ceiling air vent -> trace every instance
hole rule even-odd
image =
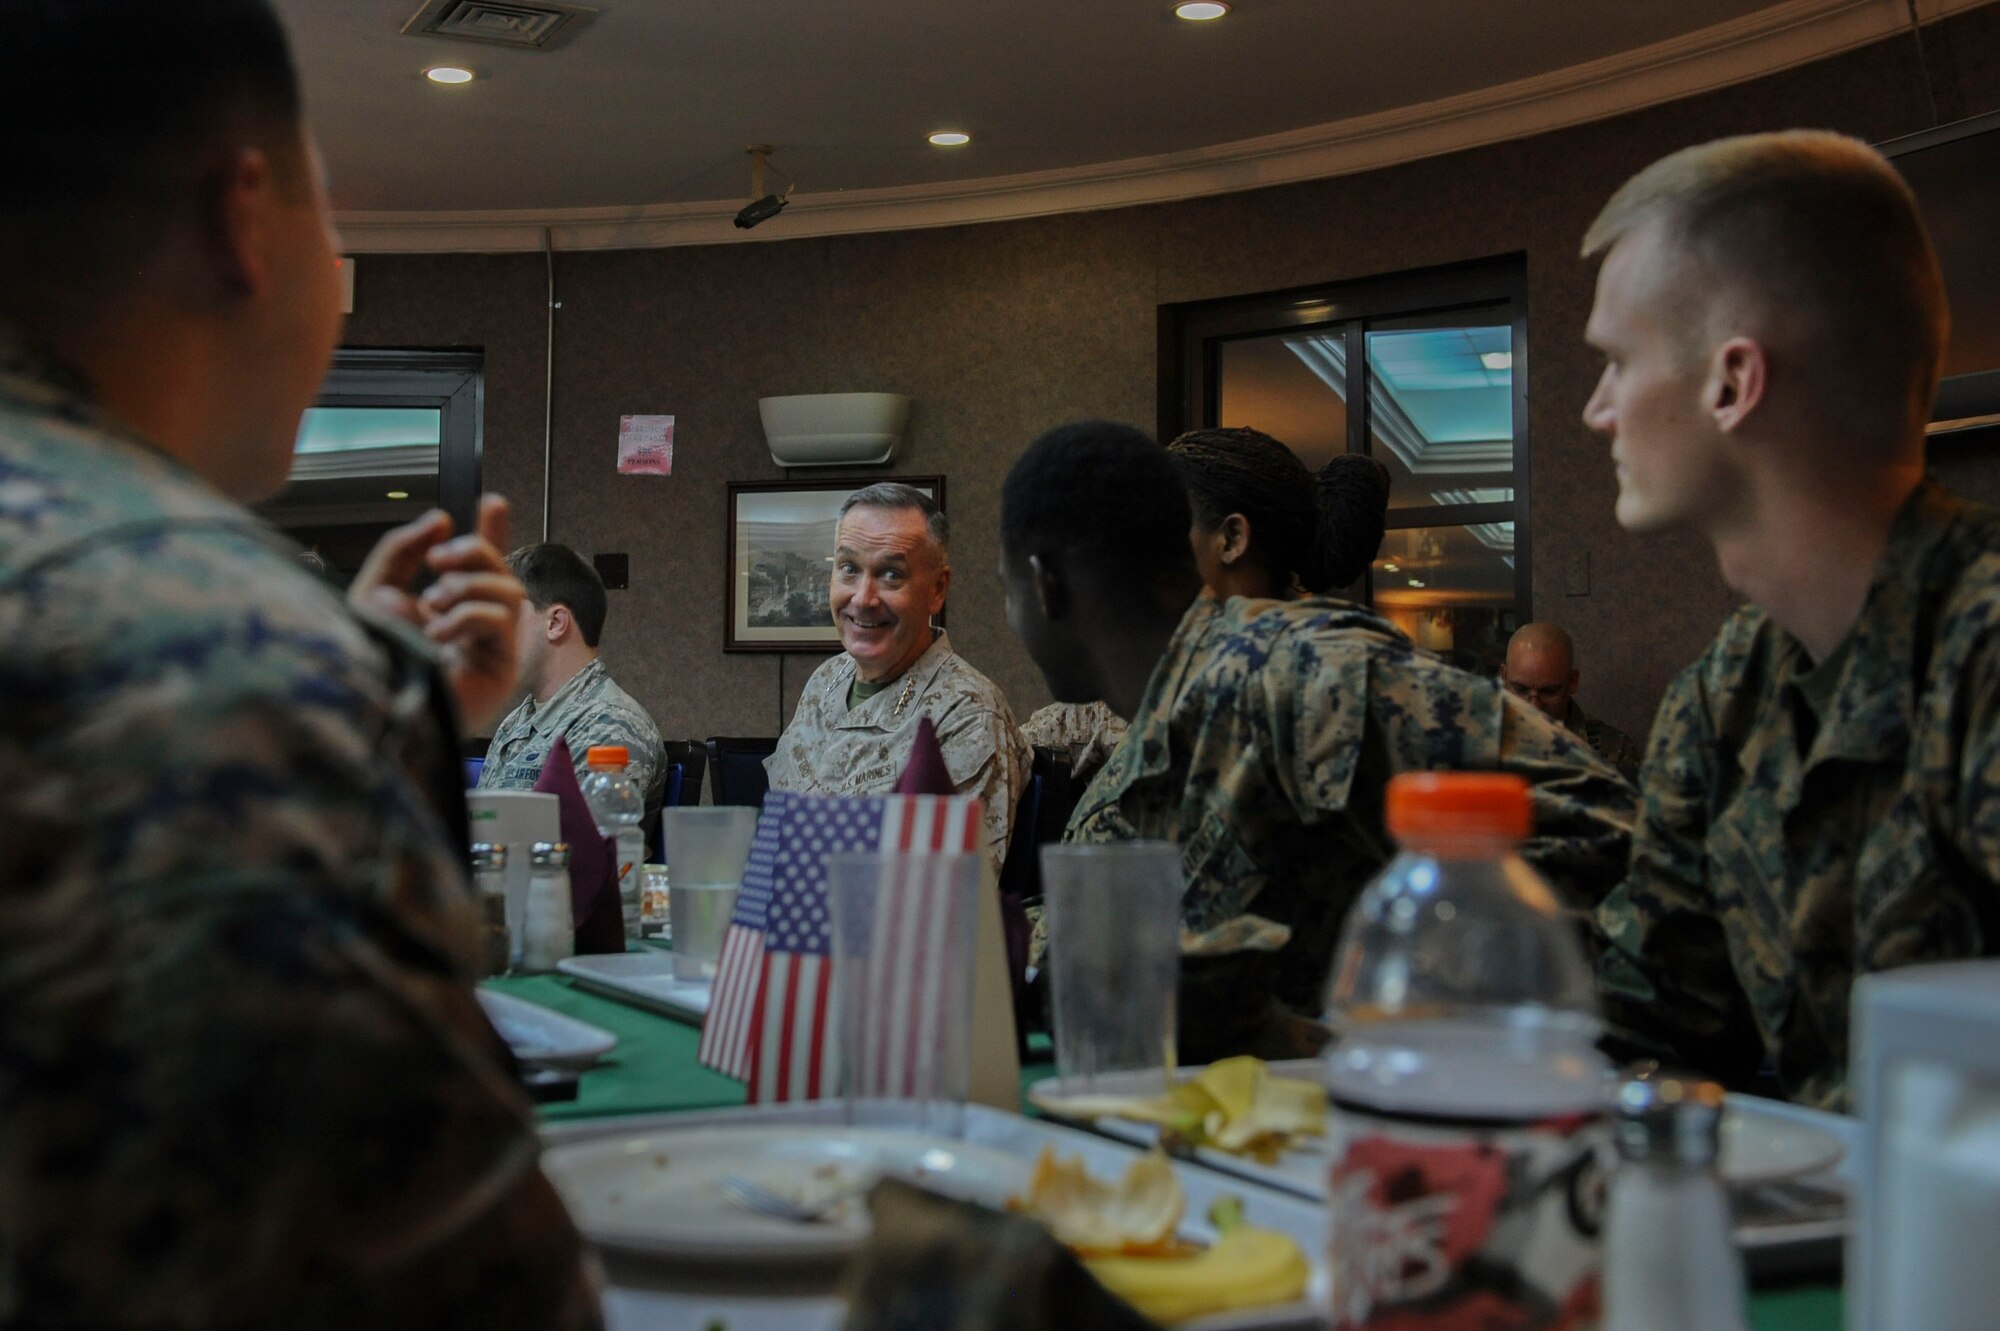
[[[401,30],[405,35],[428,35],[533,50],[549,50],[570,40],[597,13],[592,7],[541,0],[522,0],[519,4],[500,0],[428,0]]]

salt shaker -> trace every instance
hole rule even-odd
[[[528,973],[546,972],[555,968],[557,962],[574,954],[574,928],[569,871],[569,847],[564,843],[535,842],[531,848],[529,888],[524,916],[520,971]]]
[[[487,975],[503,974],[519,961],[519,940],[506,917],[505,872],[507,860],[507,846],[498,843],[477,842],[470,847],[470,867],[477,899],[481,907],[485,928],[485,962]]]
[[[1735,1244],[1728,1197],[1717,1170],[1724,1089],[1710,1080],[1653,1074],[1624,1081],[1618,1094],[1615,1134],[1620,1162],[1611,1179],[1605,1238],[1604,1331],[1747,1331],[1745,1277]]]

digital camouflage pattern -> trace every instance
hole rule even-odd
[[[952,651],[946,634],[942,632],[902,676],[849,709],[847,699],[857,666],[846,652],[832,657],[810,675],[792,719],[765,765],[771,788],[800,792],[842,795],[880,794],[892,791],[911,753],[920,719],[930,717],[956,794],[980,797],[987,852],[997,874],[1004,859],[1014,810],[1028,773],[1028,754],[1000,689]]]
[[[1332,598],[1221,601],[1205,591],[1188,611],[1151,678],[1127,739],[1085,791],[1065,832],[1068,842],[1165,839],[1181,845],[1188,884],[1184,901],[1183,952],[1196,956],[1275,951],[1280,956],[1263,983],[1292,1009],[1316,1014],[1338,931],[1353,899],[1394,853],[1384,825],[1386,783],[1396,772],[1463,769],[1515,771],[1530,782],[1536,832],[1520,849],[1573,910],[1592,908],[1623,872],[1635,797],[1631,787],[1587,747],[1490,678],[1466,674],[1417,649],[1392,623],[1363,607]]]
[[[1128,731],[1127,723],[1101,701],[1082,704],[1052,703],[1035,711],[1021,727],[1023,739],[1031,747],[1041,747],[1068,753],[1073,781],[1084,781],[1108,760]]]
[[[1562,724],[1573,733],[1583,736],[1597,754],[1629,779],[1635,778],[1643,758],[1643,752],[1627,733],[1609,723],[1588,715],[1572,697],[1568,703]]]
[[[36,361],[0,326],[0,766],[0,1327],[593,1327],[597,1300],[576,1233],[538,1167],[534,1119],[470,987],[479,972],[478,919],[464,870],[464,812],[448,705],[425,650],[398,630],[364,625],[258,520],[99,413],[76,381]]]
[[[1845,1107],[1850,991],[1856,975],[1922,962],[1990,955],[2000,950],[2000,583],[2000,514],[1961,503],[1927,482],[1899,513],[1856,625],[1839,654],[1822,722],[1806,702],[1810,664],[1801,645],[1752,606],[1737,611],[1705,653],[1675,679],[1657,714],[1644,771],[1642,810],[1629,875],[1597,912],[1601,976],[1615,1024],[1636,1041],[1742,1087],[1769,1057],[1786,1096],[1827,1109]]]
[[[476,788],[484,790],[534,790],[551,746],[558,737],[567,737],[578,783],[588,774],[587,750],[594,745],[623,745],[629,750],[628,776],[642,792],[648,815],[658,810],[664,798],[667,766],[660,734],[650,715],[611,678],[600,657],[589,662],[559,688],[546,704],[537,705],[530,693],[497,726]]]

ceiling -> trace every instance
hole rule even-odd
[[[399,32],[421,0],[276,0],[288,23],[342,224],[368,248],[516,248],[521,239],[486,245],[366,243],[369,229],[437,219],[553,222],[638,218],[720,224],[728,240],[726,218],[749,197],[748,143],[774,144],[772,189],[797,182],[794,211],[760,229],[759,240],[842,228],[801,224],[798,215],[872,200],[1005,195],[1021,186],[1204,167],[1207,177],[1148,185],[1153,198],[1268,183],[1275,169],[1214,175],[1216,166],[1269,156],[1271,138],[1369,125],[1414,108],[1517,107],[1493,89],[1585,91],[1596,114],[1745,77],[1896,30],[1902,0],[1242,0],[1231,15],[1210,24],[1175,19],[1166,0],[789,0],[597,0],[595,18],[555,50],[531,52]],[[461,88],[432,85],[420,72],[434,63],[465,64],[479,77]],[[934,149],[924,135],[942,127],[970,132],[969,147]],[[1486,140],[1533,129],[1487,113]],[[1033,211],[1131,201],[1074,194]],[[886,221],[869,215],[846,230],[974,218]],[[1978,0],[1923,0],[1927,15]]]

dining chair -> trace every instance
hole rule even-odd
[[[769,784],[762,760],[775,751],[778,739],[765,737],[711,737],[705,741],[714,804],[760,807]]]

